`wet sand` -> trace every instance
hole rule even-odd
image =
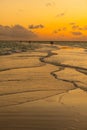
[[[69,47],[61,46],[56,45],[52,46],[46,44],[42,44],[42,48],[38,49],[34,50],[36,51],[27,52],[5,56],[0,56],[1,63],[0,66],[0,129],[3,130],[23,130],[48,130],[46,129],[53,130],[87,130],[87,92],[86,94],[87,86],[87,52],[82,48]]]

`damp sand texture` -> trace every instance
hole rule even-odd
[[[48,130],[46,129],[55,130],[87,130],[87,123],[86,125],[87,119],[87,96],[86,92],[87,88],[87,51],[83,48],[79,47],[75,47],[55,45],[52,46],[48,44],[41,44],[40,47],[28,52],[15,53],[11,55],[6,55],[0,56],[0,129],[3,130],[15,130],[13,129],[20,130]]]

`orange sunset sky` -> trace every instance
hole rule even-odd
[[[83,41],[87,40],[87,0],[0,0],[0,40],[85,40]]]

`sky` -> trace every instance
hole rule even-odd
[[[83,40],[81,41],[86,41],[87,39],[87,0],[0,0],[0,40],[57,40],[61,41],[65,40],[70,41],[68,40],[78,41]]]

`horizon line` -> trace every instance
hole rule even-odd
[[[83,40],[0,40],[0,42],[6,42],[4,41],[8,42],[12,42],[10,41],[15,42],[52,42],[50,41],[57,42],[87,42],[87,41]]]

